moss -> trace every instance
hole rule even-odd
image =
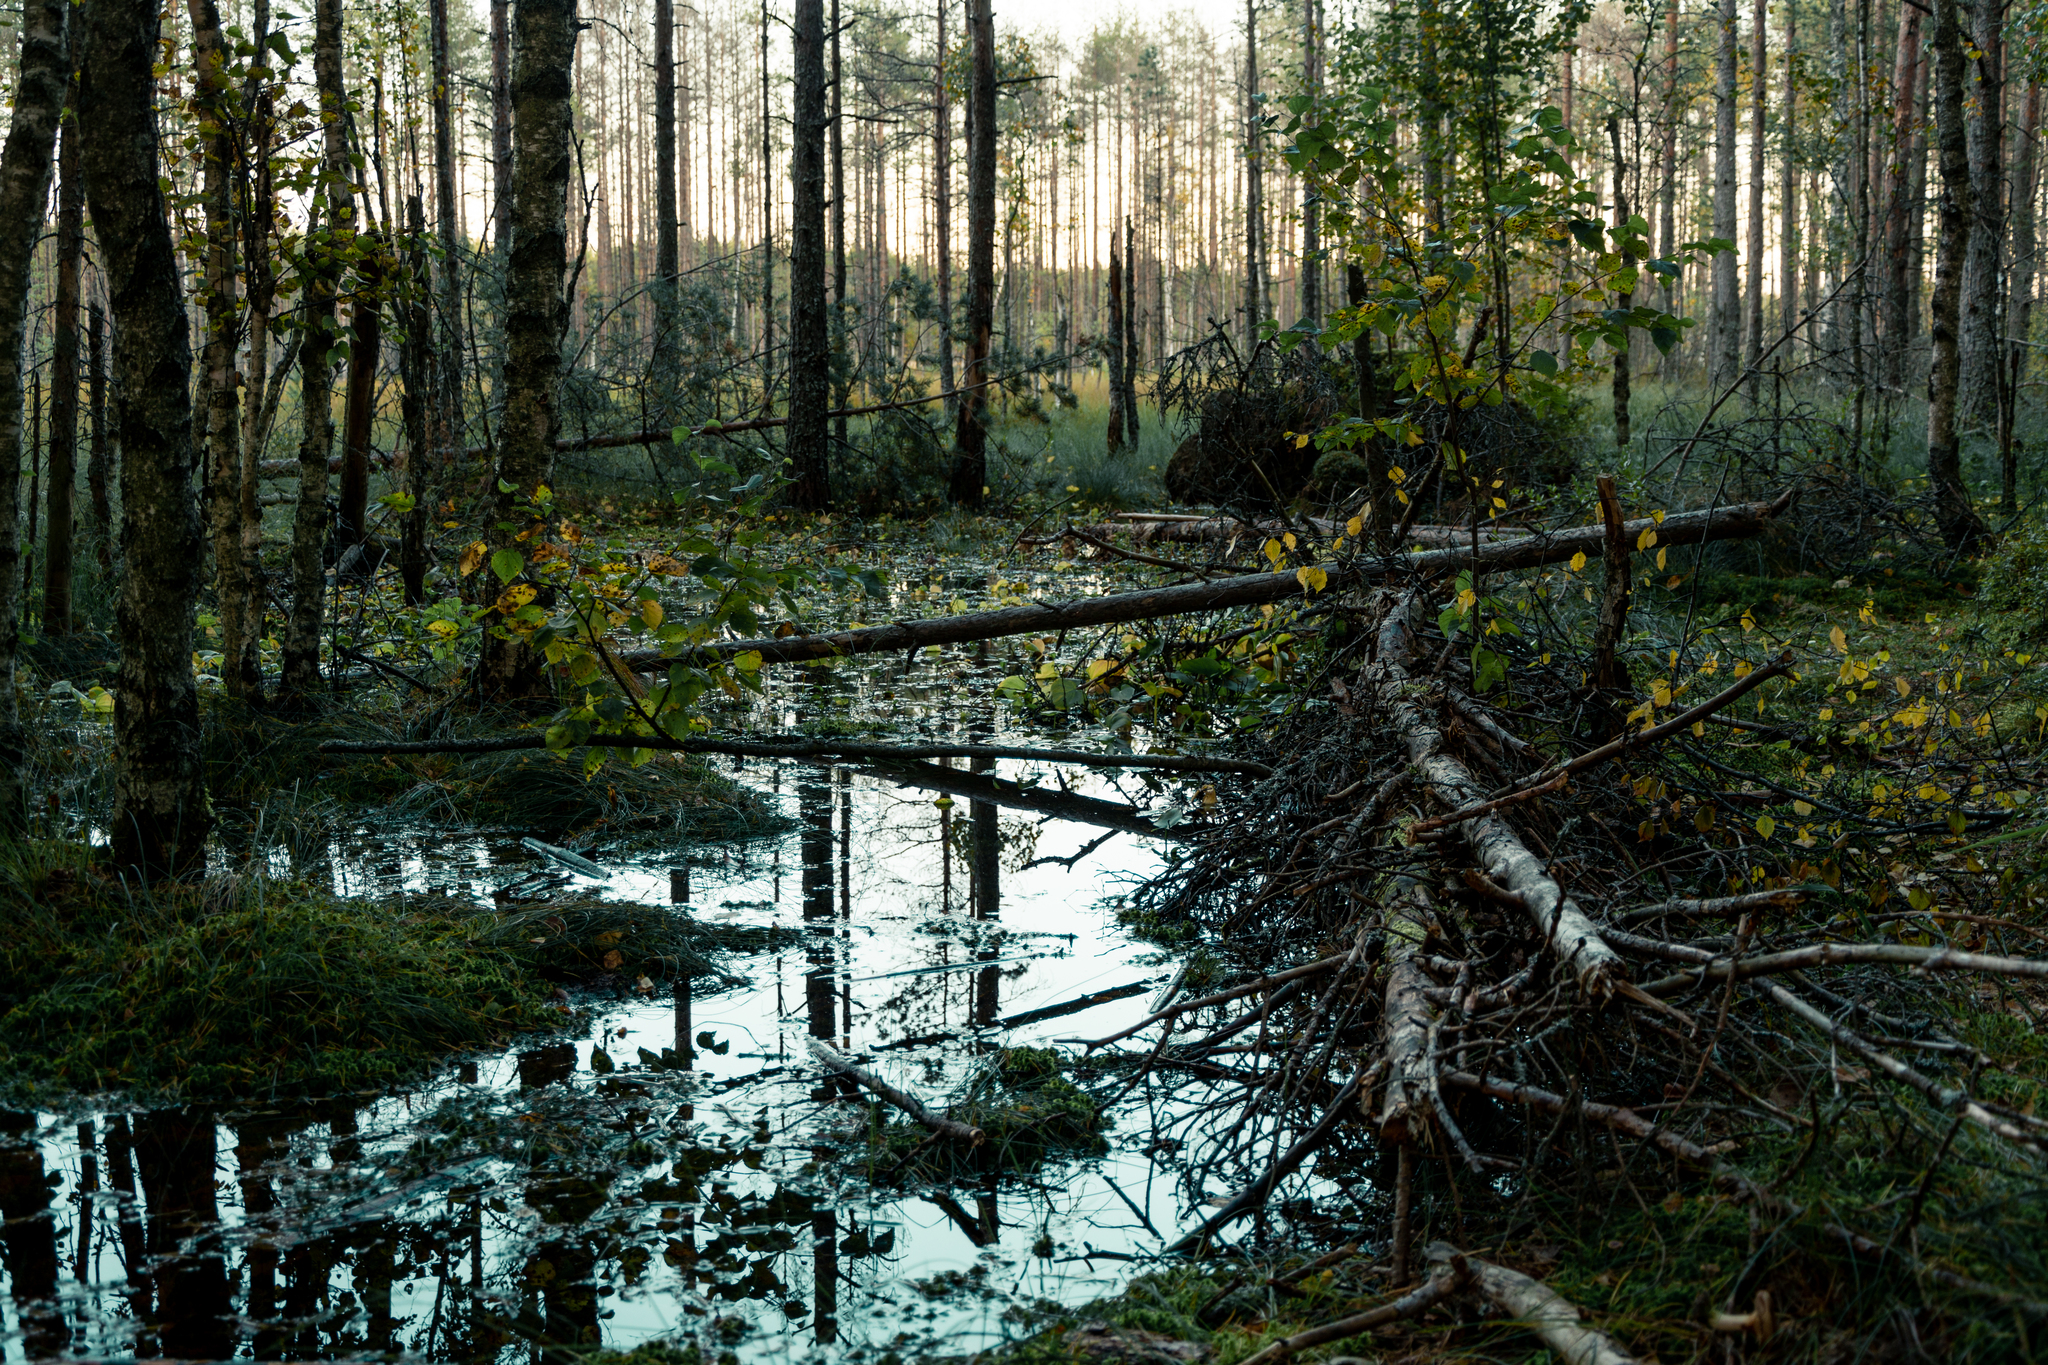
[[[1099,1155],[1109,1150],[1102,1134],[1107,1125],[1107,1109],[1063,1074],[1061,1057],[1050,1049],[1014,1048],[999,1051],[946,1110],[947,1116],[982,1130],[986,1142],[972,1153],[929,1140],[925,1129],[878,1105],[871,1110],[873,1122],[866,1136],[866,1158],[878,1179],[893,1180],[913,1169],[927,1175],[959,1169],[1031,1170],[1053,1155]]]

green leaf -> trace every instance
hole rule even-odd
[[[1547,350],[1536,350],[1530,354],[1530,367],[1536,372],[1546,377],[1554,376],[1559,368],[1556,358]]]
[[[1651,340],[1661,354],[1669,354],[1681,338],[1681,332],[1675,327],[1663,325],[1649,327],[1648,332]]]
[[[525,564],[523,556],[515,550],[505,549],[492,554],[490,566],[494,574],[504,583],[508,584],[522,572]]]
[[[1580,245],[1587,250],[1598,253],[1604,252],[1606,248],[1605,236],[1599,224],[1583,218],[1574,218],[1567,223],[1568,229]]]

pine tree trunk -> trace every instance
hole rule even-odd
[[[1749,398],[1753,405],[1758,399],[1760,380],[1758,373],[1764,348],[1763,274],[1766,253],[1764,196],[1766,136],[1767,46],[1766,0],[1754,0],[1752,11],[1750,132],[1751,139],[1749,167],[1745,317],[1746,329],[1746,364],[1751,370]]]
[[[2035,202],[2042,87],[2038,81],[2028,82],[2016,155],[2012,192],[2013,260],[2007,316],[2004,400],[2000,416],[2001,510],[2009,516],[2018,506],[2017,473],[2018,461],[2013,431],[2020,389],[2027,372],[2034,287],[2037,220]]]
[[[760,251],[760,349],[762,388],[761,411],[772,411],[775,404],[775,305],[774,184],[770,87],[770,17],[767,0],[762,0],[760,19],[759,155],[761,232]]]
[[[440,241],[438,343],[432,362],[437,389],[427,419],[428,448],[420,453],[413,473],[419,516],[428,517],[441,482],[464,460],[463,383],[463,323],[462,238],[452,102],[454,83],[446,0],[431,0],[430,37],[433,49],[435,190],[437,231]]]
[[[1262,269],[1264,260],[1262,160],[1262,132],[1259,101],[1259,71],[1257,55],[1257,0],[1246,0],[1245,162],[1246,168],[1245,234],[1245,268],[1243,310],[1245,321],[1245,353],[1249,356],[1256,343],[1264,317]],[[1431,174],[1428,168],[1433,163],[1425,161],[1425,175]]]
[[[1991,425],[1996,416],[1999,318],[2002,292],[2000,276],[2004,226],[2002,35],[2003,0],[1976,0],[1971,9],[1969,39],[1978,55],[1966,65],[1964,101],[1968,120],[1968,152],[1972,178],[1973,216],[1963,274],[1959,346],[1957,422],[1965,429]]]
[[[72,109],[72,120],[63,132],[59,160],[56,279],[52,328],[50,437],[42,623],[43,634],[60,637],[72,633],[73,536],[79,384],[79,325],[84,196],[75,110],[76,57],[66,62],[71,71],[66,104]],[[81,45],[75,37],[70,45],[74,55]]]
[[[794,80],[792,163],[792,211],[789,267],[790,311],[787,450],[794,474],[789,496],[796,507],[818,511],[831,504],[828,455],[831,345],[826,296],[826,154],[827,122],[824,16],[823,0],[795,0],[792,29]]]
[[[830,19],[831,102],[830,119],[831,230],[832,244],[831,368],[835,381],[833,406],[841,410],[849,406],[851,377],[847,360],[847,266],[844,197],[843,78],[840,42],[840,2],[832,0]],[[835,418],[832,449],[843,452],[848,449],[847,417]],[[950,369],[950,351],[942,345],[942,381]],[[942,319],[941,330],[943,338],[945,324]]]
[[[1798,161],[1792,153],[1797,141],[1797,81],[1796,77],[1797,35],[1796,5],[1787,5],[1783,68],[1784,90],[1782,101],[1780,152],[1781,165],[1780,244],[1781,268],[1778,281],[1778,330],[1781,336],[1789,338],[1800,322],[1798,291],[1800,252],[1798,201]],[[1780,354],[1780,365],[1790,361],[1791,356]]]
[[[262,510],[260,503],[261,464],[269,430],[264,418],[271,381],[269,352],[276,277],[269,244],[276,201],[270,158],[274,133],[274,91],[270,80],[251,76],[244,85],[243,153],[236,163],[234,192],[252,207],[244,217],[247,341],[243,366],[244,395],[240,448],[241,462],[235,489],[241,574],[247,605],[239,653],[223,656],[222,680],[229,695],[252,705],[262,703],[260,652],[267,597],[261,554]],[[260,51],[271,33],[269,0],[258,0],[253,7],[253,41]]]
[[[366,542],[368,530],[368,499],[371,426],[377,388],[381,338],[382,234],[375,241],[366,236],[363,243],[377,255],[366,257],[358,266],[359,288],[352,300],[347,387],[344,404],[343,457],[333,538],[338,570],[347,551]],[[358,559],[354,571],[368,573],[369,563]]]
[[[1611,395],[1615,446],[1627,447],[1631,439],[1631,359],[1630,348],[1625,338],[1623,344],[1616,348],[1613,363]],[[1613,222],[1618,235],[1629,219],[1619,117],[1610,113],[1607,123],[1612,155],[1613,199],[1612,210]],[[1616,305],[1620,310],[1633,309],[1633,291],[1619,294]],[[1633,253],[1623,252],[1623,268],[1631,268],[1636,264]]]
[[[1110,456],[1120,452],[1125,442],[1124,394],[1125,344],[1123,267],[1121,246],[1118,235],[1112,230],[1108,279],[1106,360],[1108,399],[1106,446]]]
[[[517,549],[517,529],[532,525],[534,494],[551,479],[554,442],[559,434],[563,342],[570,312],[564,292],[568,254],[567,196],[572,172],[572,83],[577,31],[576,0],[518,0],[515,14],[517,63],[511,81],[515,137],[510,246],[506,290],[506,354],[500,386],[506,401],[488,524],[494,549]],[[501,616],[489,616],[476,674],[477,693],[490,700],[523,699],[544,692],[541,658]]]
[[[996,226],[997,125],[992,0],[967,0],[971,67],[969,122],[968,342],[963,383],[967,390],[959,405],[950,495],[954,504],[980,507],[986,494],[986,387],[994,306],[994,250]]]
[[[1135,288],[1135,244],[1132,223],[1126,218],[1124,253],[1124,306],[1123,377],[1124,392],[1123,411],[1127,441],[1135,448],[1140,440],[1140,418],[1137,390],[1140,351]]]
[[[655,306],[654,368],[659,383],[671,377],[677,351],[679,251],[676,205],[677,201],[674,33],[673,0],[654,0],[654,103],[656,257],[653,287]]]
[[[1920,78],[1921,11],[1910,5],[1902,5],[1893,84],[1895,105],[1892,133],[1891,169],[1887,177],[1885,252],[1881,268],[1884,284],[1881,306],[1881,381],[1889,390],[1902,391],[1911,329],[1907,314],[1908,294],[1909,239],[1914,216],[1921,208],[1914,199],[1910,161],[1915,145],[1914,115],[1918,105],[1916,86]]]
[[[70,85],[70,5],[64,0],[28,0],[21,11],[23,27],[20,67],[9,130],[0,158],[0,832],[19,831],[27,814],[24,780],[25,736],[19,714],[15,683],[17,634],[22,612],[19,470],[22,462],[23,360],[32,263],[45,220],[59,122]],[[107,264],[128,260],[128,252],[116,245],[109,248]],[[154,142],[145,147],[152,159],[148,185],[155,190]],[[185,675],[189,691],[191,675],[188,658]],[[184,617],[189,640],[190,607]],[[180,378],[178,398],[186,393]],[[147,126],[154,133],[153,113]]]
[[[952,285],[951,170],[951,114],[946,80],[947,54],[946,12],[950,0],[937,0],[937,41],[934,83],[934,204],[939,322],[940,390],[950,393],[955,388]],[[957,399],[946,399],[949,412],[957,417]]]
[[[1319,329],[1323,310],[1321,282],[1320,204],[1312,197],[1304,202],[1301,211],[1302,231],[1300,265],[1301,321]],[[1316,120],[1316,102],[1320,99],[1321,71],[1320,34],[1316,16],[1316,0],[1302,0],[1303,64],[1305,92],[1311,104],[1304,121],[1312,125]]]
[[[114,446],[109,428],[106,386],[106,320],[99,302],[88,304],[88,391],[92,427],[87,470],[88,495],[96,534],[96,554],[103,581],[113,582],[118,534],[111,506],[110,485],[113,478]]]
[[[89,208],[114,317],[117,422],[121,455],[123,569],[117,613],[121,649],[114,728],[118,754],[110,835],[114,865],[148,878],[203,872],[209,819],[201,757],[198,697],[191,659],[204,547],[193,473],[190,342],[178,262],[161,185],[154,66],[158,56],[159,10],[153,0],[96,0],[87,10],[89,27],[78,104]],[[50,49],[16,99],[16,127],[20,125],[25,95],[36,109],[47,102],[51,132],[62,87],[62,17],[46,18],[39,4],[29,8],[30,31]],[[41,192],[37,192],[33,222],[41,224]],[[40,138],[47,157],[49,130]]]
[[[511,223],[513,184],[513,108],[511,86],[510,0],[490,0],[491,96],[494,248],[501,257],[509,252],[512,232]]]
[[[432,320],[433,274],[422,199],[417,193],[408,195],[405,264],[409,286],[404,293],[404,337],[401,353],[404,454],[395,471],[399,491],[413,497],[413,508],[402,515],[398,565],[407,606],[424,604],[427,563],[425,528],[427,506],[432,497],[430,469],[436,437],[432,413],[443,392],[437,370]]]
[[[1929,383],[1928,476],[1937,498],[1937,515],[1945,541],[1957,551],[1975,547],[1985,531],[1973,508],[1962,473],[1958,435],[1959,326],[1964,262],[1973,230],[1973,190],[1964,105],[1965,66],[1956,0],[1935,0],[1935,26],[1932,39],[1934,103],[1940,168],[1939,231],[1931,323],[1933,357]]]
[[[1715,122],[1713,216],[1713,235],[1731,244],[1730,249],[1716,253],[1712,260],[1712,288],[1710,384],[1717,389],[1734,381],[1740,372],[1740,326],[1737,259],[1732,245],[1737,238],[1737,0],[1718,0],[1718,57],[1715,92]]]
[[[328,469],[333,443],[332,394],[332,353],[338,326],[336,292],[344,256],[352,246],[355,222],[353,169],[347,148],[343,75],[341,0],[317,0],[315,7],[314,71],[323,124],[323,157],[312,219],[320,231],[307,233],[307,278],[300,349],[302,417],[298,485],[291,554],[291,610],[282,649],[281,701],[294,708],[309,705],[320,684],[319,663],[325,587]]]

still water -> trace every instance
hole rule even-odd
[[[794,827],[774,840],[649,852],[587,847],[606,877],[554,870],[507,833],[414,831],[341,840],[330,852],[337,888],[353,895],[441,886],[481,898],[512,883],[675,906],[701,923],[780,928],[782,947],[728,962],[739,982],[590,992],[582,1037],[467,1060],[415,1088],[276,1109],[8,1115],[0,1147],[6,1357],[531,1359],[555,1346],[628,1348],[664,1336],[768,1361],[972,1351],[1030,1331],[1030,1311],[1105,1293],[1194,1217],[1141,1109],[1113,1114],[1104,1155],[1056,1156],[1032,1169],[945,1183],[887,1178],[861,1138],[868,1111],[810,1059],[807,1039],[828,1040],[906,1091],[943,1104],[1004,1048],[1103,1035],[1141,1016],[1173,965],[1120,933],[1109,900],[1160,865],[1160,840],[924,792],[852,770],[755,763],[739,775],[782,808]],[[1068,775],[1075,793],[1163,803],[1140,782]],[[1121,987],[1128,993],[1076,1012],[1034,1018],[1034,1011]],[[1000,833],[997,865],[973,857],[973,830]],[[1044,773],[1005,761],[1003,778]]]

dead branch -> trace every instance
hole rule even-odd
[[[986,1139],[982,1130],[933,1113],[917,1099],[887,1084],[819,1039],[811,1038],[806,1040],[812,1055],[823,1065],[848,1078],[906,1114],[935,1134],[964,1143],[971,1148],[980,1146]]]
[[[1262,977],[1215,994],[1170,1005],[1114,1034],[1087,1043],[1088,1049],[1092,1050],[1132,1036],[1157,1023],[1174,1018],[1181,1014],[1269,990],[1281,984],[1335,970],[1350,960],[1351,954],[1347,952]]]
[[[1383,1020],[1387,1082],[1382,1099],[1379,1127],[1382,1139],[1394,1143],[1413,1142],[1425,1135],[1431,1112],[1427,1078],[1428,1026],[1434,1014],[1425,992],[1432,986],[1417,957],[1428,934],[1428,900],[1420,887],[1412,886],[1389,904],[1386,953],[1387,967]]]
[[[1301,1351],[1333,1341],[1354,1337],[1391,1322],[1418,1317],[1439,1303],[1465,1289],[1471,1283],[1471,1273],[1463,1258],[1454,1254],[1425,1283],[1390,1303],[1268,1342],[1261,1350],[1246,1358],[1239,1365],[1276,1365]]]
[[[1967,971],[2035,979],[2048,979],[2048,961],[1894,944],[1829,944],[1807,946],[1740,959],[1712,958],[1699,969],[1662,978],[1643,987],[1644,993],[1655,996],[1675,995],[1710,981],[1741,980],[1821,966],[1859,964],[1888,964],[1912,967],[1917,974],[1938,971]]]
[[[1448,1261],[1455,1266],[1460,1258],[1469,1265],[1475,1287],[1493,1305],[1534,1332],[1556,1356],[1569,1365],[1635,1365],[1635,1358],[1598,1330],[1584,1325],[1578,1308],[1546,1284],[1521,1273],[1474,1258],[1463,1258],[1453,1249],[1441,1243],[1433,1244],[1427,1253],[1432,1261]]]

